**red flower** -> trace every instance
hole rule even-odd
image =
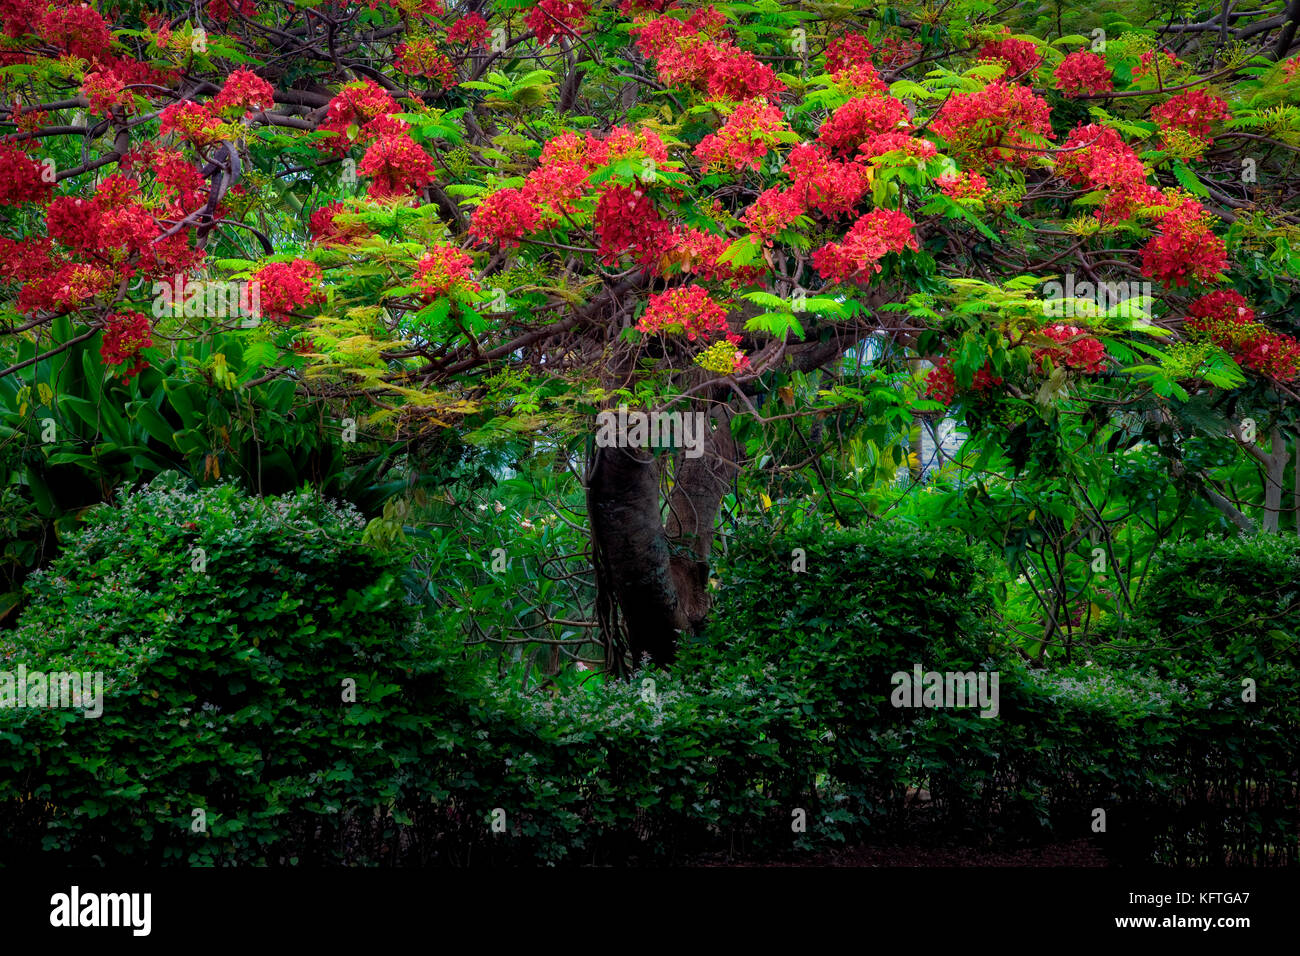
[[[1004,38],[987,42],[981,48],[978,54],[978,59],[1000,61],[1007,65],[1007,78],[1017,77],[1034,69],[1042,59],[1035,42],[1010,38],[1009,31],[1004,30]]]
[[[767,240],[770,246],[772,237],[790,225],[799,216],[805,212],[805,207],[795,189],[785,190],[774,187],[762,192],[742,216],[742,223],[753,232]]]
[[[594,217],[594,225],[600,244],[600,258],[606,265],[616,265],[623,255],[629,255],[642,265],[652,266],[659,261],[671,243],[671,227],[660,215],[653,202],[643,188],[614,185],[604,189],[600,195]]]
[[[345,245],[368,234],[369,230],[361,223],[342,225],[337,223],[335,218],[337,214],[345,209],[343,203],[335,202],[314,211],[309,218],[309,228],[315,242],[321,245]]]
[[[391,125],[369,129],[370,124],[378,119],[400,111],[398,104],[385,90],[372,80],[367,79],[346,85],[329,103],[326,116],[317,129],[328,134],[319,144],[320,148],[329,150],[341,157],[355,141],[367,141],[379,135],[398,131]],[[358,128],[350,138],[347,132],[354,126]],[[404,127],[398,120],[391,121]]]
[[[1189,201],[1160,217],[1158,234],[1142,248],[1142,274],[1169,285],[1186,286],[1191,278],[1206,284],[1215,281],[1218,274],[1227,268],[1226,246],[1223,240],[1212,233],[1199,203]]]
[[[413,194],[434,180],[435,163],[431,157],[405,133],[383,135],[368,148],[357,170],[373,179],[366,194],[372,198],[383,198]]]
[[[728,342],[736,343],[740,341],[740,336],[729,332],[725,309],[711,298],[703,287],[696,285],[673,288],[661,294],[650,296],[648,307],[638,323],[637,329],[644,332],[685,332],[690,341],[712,332],[723,332]]]
[[[102,361],[107,365],[121,365],[132,362],[123,372],[123,379],[128,380],[148,366],[148,362],[139,355],[141,349],[152,346],[151,327],[147,317],[135,311],[109,314],[104,320],[103,335],[100,352]]]
[[[590,3],[579,0],[542,0],[525,16],[525,21],[530,29],[534,32],[539,42],[547,46],[556,35],[576,36],[583,24],[590,10]]]
[[[644,55],[655,61],[659,78],[666,85],[686,85],[705,90],[714,99],[743,100],[777,93],[785,88],[771,69],[751,54],[736,47],[725,34],[725,17],[717,10],[707,6],[683,21],[665,17],[633,28],[638,48]]]
[[[791,131],[780,108],[760,98],[743,102],[728,118],[725,124],[715,133],[708,135],[696,146],[694,153],[708,166],[736,169],[750,168],[757,170],[762,159],[779,140],[779,134]]]
[[[827,150],[819,144],[803,144],[790,151],[786,167],[791,183],[791,192],[796,196],[804,209],[816,209],[829,218],[833,218],[853,210],[861,201],[870,187],[870,170],[864,165],[854,162],[841,162],[832,158]]]
[[[877,49],[864,36],[854,33],[849,33],[829,42],[825,52],[825,71],[832,76],[854,68],[870,67],[874,70],[872,57]]]
[[[290,321],[295,310],[322,301],[325,296],[314,287],[322,280],[322,272],[319,266],[307,260],[295,259],[290,262],[269,263],[251,275],[250,281],[257,284],[262,312],[270,319],[286,324]]]
[[[938,401],[945,405],[950,405],[956,397],[958,386],[950,356],[945,356],[928,373],[926,379],[926,393],[928,397]],[[1003,383],[1003,379],[994,374],[991,364],[987,363],[975,372],[969,391],[975,393],[986,392]]]
[[[45,43],[64,50],[73,56],[92,61],[105,55],[112,47],[113,39],[107,24],[102,16],[87,3],[63,3],[54,5],[46,12],[41,24],[41,36]]]
[[[412,285],[420,289],[424,298],[430,300],[446,296],[462,283],[473,291],[479,291],[479,284],[472,279],[473,258],[458,248],[448,244],[440,244],[430,248],[417,264],[415,276]]]
[[[271,85],[247,68],[240,68],[230,75],[227,81],[212,103],[217,113],[237,113],[242,115],[249,111],[263,111],[271,108],[274,104],[274,94]]]
[[[1087,94],[1091,95],[1112,92],[1114,88],[1113,76],[1103,56],[1088,50],[1078,50],[1066,56],[1053,73],[1059,91],[1067,97],[1076,97]]]
[[[758,285],[766,272],[763,268],[752,266],[737,266],[733,263],[720,261],[720,257],[730,244],[729,237],[696,229],[678,229],[674,233],[671,245],[658,265],[658,272],[662,275],[667,269],[678,268],[683,273],[692,274],[705,281],[726,282],[733,285],[741,284]]]
[[[541,165],[530,173],[522,189],[523,198],[536,209],[545,211],[548,220],[556,220],[566,215],[571,217],[576,211],[575,202],[585,194],[588,183],[588,173],[585,166],[577,162],[557,161]]]
[[[818,140],[831,150],[846,155],[854,153],[860,145],[880,134],[910,130],[910,123],[907,108],[900,100],[887,96],[863,96],[850,100],[835,110],[818,131]]]
[[[407,74],[425,77],[436,81],[440,88],[448,89],[458,85],[454,64],[440,49],[436,41],[428,37],[421,37],[411,39],[395,48],[396,61],[394,65],[400,71]]]
[[[860,218],[848,232],[842,243],[830,243],[813,253],[812,263],[822,277],[830,281],[842,283],[850,280],[867,281],[880,270],[879,260],[891,252],[902,252],[906,247],[919,252],[919,246],[911,231],[915,224],[905,213],[896,210],[876,209]]]
[[[1225,101],[1203,90],[1186,91],[1151,109],[1151,118],[1163,130],[1175,129],[1184,131],[1207,143],[1214,142],[1209,134],[1212,122],[1230,117],[1231,113]]]
[[[476,209],[471,219],[469,232],[476,242],[485,245],[495,243],[505,248],[518,247],[520,237],[535,230],[540,226],[540,214],[536,207],[525,198],[521,190],[516,188],[504,188],[487,196]]]
[[[471,13],[452,22],[447,33],[447,39],[449,43],[487,49],[491,31],[488,22],[478,13]]]
[[[196,146],[204,146],[213,144],[221,139],[221,120],[212,114],[208,105],[189,100],[169,105],[161,114],[160,134],[165,135],[170,132],[175,132]]]
[[[936,178],[935,183],[943,194],[953,199],[981,199],[989,192],[989,185],[987,179],[983,176],[974,172],[957,173],[953,172],[943,174]]]
[[[0,205],[14,205],[26,202],[43,202],[50,196],[53,184],[45,166],[36,162],[19,148],[0,143]]]
[[[937,155],[937,149],[931,141],[902,132],[887,132],[872,137],[858,148],[859,158],[868,161],[890,152],[901,151],[912,157],[924,159]]]
[[[1063,345],[1059,347],[1052,347],[1035,350],[1033,354],[1034,361],[1045,368],[1048,359],[1055,365],[1083,371],[1092,374],[1104,371],[1106,354],[1105,347],[1102,342],[1079,327],[1057,323],[1039,330],[1047,337]]]
[[[133,105],[133,96],[125,87],[123,80],[112,70],[105,67],[85,73],[82,83],[82,91],[89,103],[89,112],[93,115],[108,117],[115,109],[129,110]]]
[[[1050,110],[1046,102],[1026,87],[998,80],[981,90],[953,95],[945,102],[930,127],[950,143],[955,152],[971,154],[981,162],[1029,165],[1042,150],[1029,142],[1029,137],[1054,138],[1050,123]]]

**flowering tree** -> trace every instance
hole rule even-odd
[[[0,380],[14,409],[32,409],[63,387],[72,354],[92,354],[107,372],[97,400],[148,418],[167,389],[146,370],[191,342],[217,343],[194,373],[216,389],[251,393],[290,382],[300,401],[326,404],[332,421],[411,438],[454,427],[471,444],[530,433],[583,450],[603,628],[614,655],[672,660],[677,639],[708,614],[708,563],[719,506],[742,472],[766,466],[754,429],[792,421],[813,462],[829,438],[821,424],[852,408],[864,421],[961,414],[971,429],[1046,448],[1064,415],[1111,423],[1121,442],[1155,441],[1176,480],[1192,482],[1240,527],[1255,520],[1180,449],[1194,427],[1229,431],[1265,472],[1263,526],[1277,531],[1296,430],[1296,154],[1300,147],[1297,11],[1222,13],[1198,23],[1135,0],[1104,16],[1083,9],[1012,27],[984,2],[839,5],[555,0],[204,0],[100,5],[0,0],[0,283]],[[593,443],[592,415],[620,404],[708,416],[704,454]],[[239,286],[238,309],[214,308],[212,287]],[[882,387],[875,367],[902,370]]]

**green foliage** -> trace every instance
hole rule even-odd
[[[116,859],[207,864],[377,860],[377,850],[405,809],[399,801],[421,763],[422,752],[446,730],[428,721],[430,700],[440,699],[455,678],[446,657],[427,653],[429,639],[402,598],[392,559],[358,544],[363,519],[308,492],[280,499],[247,499],[229,484],[193,492],[161,479],[113,508],[95,509],[58,559],[28,582],[34,600],[0,648],[3,670],[103,671],[103,715],[96,719],[68,709],[0,710],[2,828],[8,840],[38,837],[40,847],[73,863]],[[207,833],[191,832],[193,809],[206,812]],[[356,703],[343,703],[343,679],[356,680]]]

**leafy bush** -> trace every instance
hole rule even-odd
[[[804,727],[813,754],[851,799],[850,816],[885,807],[917,776],[912,746],[917,713],[890,707],[891,675],[920,663],[924,669],[976,670],[987,665],[994,634],[992,623],[994,566],[988,554],[953,534],[876,527],[829,532],[806,526],[775,539],[750,531],[733,540],[715,599],[716,614],[704,642],[689,649],[682,666],[706,670],[722,659],[748,658],[770,663],[809,700]]]
[[[307,492],[279,499],[249,499],[230,485],[190,492],[161,480],[113,508],[95,509],[50,568],[31,576],[32,603],[0,647],[1,669],[103,671],[103,717],[87,719],[79,710],[0,710],[0,809],[9,841],[39,833],[44,847],[79,862],[125,856],[143,860],[206,863],[372,859],[407,810],[399,799],[420,776],[422,755],[442,731],[427,719],[430,700],[446,699],[458,677],[445,654],[435,654],[393,581],[397,569],[382,554],[358,544],[363,522],[358,514]],[[205,810],[207,833],[192,832],[193,809]],[[356,680],[355,704],[343,701],[343,679]]]
[[[923,819],[936,835],[1089,836],[1095,808],[1108,811],[1107,841],[1118,860],[1208,863],[1295,861],[1296,697],[1244,708],[1235,679],[1211,656],[1197,675],[1170,676],[1092,663],[1052,672],[1035,670],[993,645],[991,574],[984,553],[943,535],[884,529],[737,541],[722,571],[718,623],[675,672],[641,671],[628,683],[589,674],[582,686],[522,696],[512,682],[486,680],[467,663],[455,619],[424,628],[398,585],[396,560],[361,544],[363,521],[355,512],[309,494],[252,500],[228,485],[195,492],[160,481],[114,507],[92,511],[52,566],[29,579],[30,605],[0,648],[0,669],[101,670],[106,679],[103,717],[56,709],[0,710],[0,861],[43,849],[68,861],[225,864],[683,861],[718,852],[782,854],[868,831],[880,838]],[[999,670],[1000,713],[986,720],[973,709],[897,709],[889,705],[891,673],[915,664],[934,670]],[[904,809],[904,794],[926,787],[933,798],[922,815]],[[807,573],[792,574],[786,559],[796,546],[805,549]],[[356,703],[343,702],[342,680],[356,679]],[[206,810],[206,833],[192,830],[194,808]],[[807,832],[791,827],[802,809]]]
[[[1169,674],[1202,671],[1209,660],[1248,673],[1267,671],[1281,677],[1294,677],[1300,657],[1300,542],[1292,536],[1260,535],[1220,539],[1212,537],[1161,548],[1139,598],[1139,612],[1126,628],[1128,639],[1116,633],[1122,649],[1116,660],[1131,659]]]

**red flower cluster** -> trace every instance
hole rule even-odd
[[[725,309],[711,298],[703,287],[696,285],[673,288],[659,295],[651,295],[647,309],[638,322],[637,329],[643,332],[685,332],[689,340],[714,332],[723,332],[726,340],[733,344],[740,343],[741,337],[729,331]]]
[[[400,71],[408,75],[421,76],[436,81],[439,87],[445,90],[458,85],[454,63],[440,49],[438,43],[431,37],[416,37],[398,45],[394,51],[396,58],[394,65]]]
[[[902,252],[906,247],[919,252],[919,246],[911,230],[916,225],[905,213],[895,210],[875,209],[859,219],[847,233],[842,243],[830,243],[813,253],[812,263],[822,277],[830,281],[842,283],[850,280],[867,281],[880,270],[879,260],[890,252]]]
[[[773,71],[754,56],[736,46],[725,34],[725,18],[711,6],[698,11],[685,21],[663,18],[633,28],[637,46],[644,55],[655,61],[659,78],[666,85],[686,85],[705,90],[711,98],[737,100],[774,95],[785,88]]]
[[[1106,352],[1103,343],[1085,330],[1075,326],[1057,323],[1047,326],[1040,330],[1045,336],[1061,344],[1057,347],[1042,348],[1034,351],[1033,359],[1042,369],[1050,359],[1053,366],[1070,368],[1092,374],[1105,371]]]
[[[320,148],[327,149],[340,156],[347,152],[352,143],[347,133],[349,127],[358,126],[357,141],[363,142],[385,134],[398,131],[406,125],[397,120],[386,120],[390,115],[400,111],[399,106],[385,90],[372,80],[368,79],[347,85],[329,102],[326,117],[316,129],[329,135],[319,143]]]
[[[888,132],[874,136],[858,148],[859,159],[869,161],[890,152],[901,151],[914,158],[925,159],[937,155],[937,149],[932,142],[922,137],[913,136],[903,132]]]
[[[958,387],[955,374],[952,368],[951,356],[942,358],[938,364],[929,371],[926,378],[926,396],[945,405],[950,405],[956,397]],[[1003,383],[1003,379],[995,375],[991,365],[987,362],[982,368],[976,371],[969,391],[976,393],[985,392]]]
[[[1225,101],[1203,90],[1191,90],[1172,97],[1151,109],[1151,118],[1163,130],[1181,130],[1207,143],[1213,143],[1210,133],[1212,122],[1230,117],[1231,113]]]
[[[213,107],[218,114],[230,114],[245,115],[250,111],[262,111],[272,108],[274,101],[273,89],[269,83],[247,68],[240,68],[231,74],[224,86],[213,101]]]
[[[224,23],[237,13],[246,18],[253,17],[257,13],[255,0],[211,0],[206,9],[206,14],[219,22]]]
[[[1158,67],[1159,76],[1167,83],[1171,71],[1178,67],[1186,65],[1173,54],[1166,50],[1157,51],[1148,51],[1141,54],[1138,63],[1132,68],[1132,75],[1134,79],[1139,79],[1144,77],[1150,72]]]
[[[1027,87],[998,80],[980,90],[952,95],[945,103],[932,122],[931,128],[951,144],[954,151],[972,156],[978,161],[991,164],[1006,163],[1028,165],[1041,150],[1027,143],[1030,136],[1053,139],[1048,103]]]
[[[999,61],[1007,66],[1007,77],[1012,78],[1017,77],[1034,69],[1042,59],[1036,44],[1030,41],[1014,39],[1010,35],[1005,29],[1003,38],[987,42],[981,47],[977,59]]]
[[[1163,215],[1159,221],[1159,232],[1142,248],[1142,274],[1169,285],[1184,286],[1189,285],[1189,277],[1203,283],[1210,283],[1228,266],[1225,242],[1211,231],[1202,206],[1189,198],[1180,206]]]
[[[857,206],[870,187],[870,170],[860,163],[839,161],[832,158],[827,150],[819,144],[803,144],[791,150],[786,167],[791,183],[790,191],[797,199],[801,207],[800,212],[806,209],[816,209],[826,216],[832,218],[851,211]]]
[[[271,319],[287,325],[291,320],[296,309],[322,301],[324,296],[316,287],[323,277],[319,266],[307,260],[295,259],[290,262],[270,263],[252,274],[250,281],[258,284],[262,313]]]
[[[222,121],[212,113],[208,105],[190,100],[171,104],[163,110],[160,119],[160,133],[164,135],[175,132],[195,146],[206,146],[220,141],[222,137]]]
[[[504,248],[516,247],[526,233],[536,230],[540,224],[540,215],[533,203],[528,200],[519,188],[505,188],[492,193],[483,200],[472,215],[469,230],[471,237],[480,244],[497,244]]]
[[[200,193],[206,184],[200,171],[184,159],[180,153],[171,150],[159,149],[153,152],[151,164],[155,179],[163,188],[163,195],[169,201],[163,211],[171,218],[178,218],[202,205],[203,197]]]
[[[588,185],[589,171],[582,163],[560,161],[541,165],[530,173],[522,189],[523,198],[537,208],[548,224],[555,222],[564,216],[572,217],[576,211],[575,203],[585,194]]]
[[[425,299],[430,300],[446,296],[462,282],[470,291],[479,291],[479,284],[472,279],[473,258],[468,254],[451,244],[440,244],[431,247],[417,264],[412,285],[420,289]]]
[[[1123,192],[1140,191],[1146,184],[1146,171],[1140,159],[1133,149],[1124,142],[1115,130],[1095,124],[1081,125],[1072,130],[1056,157],[1056,171],[1068,181],[1094,189],[1114,190]]]
[[[779,134],[791,132],[780,107],[768,104],[762,97],[743,102],[729,117],[725,124],[716,132],[705,137],[693,151],[707,166],[734,169],[750,168],[757,170],[762,159],[779,140]]]
[[[92,61],[105,55],[111,48],[113,39],[105,19],[87,3],[64,3],[51,6],[41,20],[39,33],[45,43],[65,51],[73,56]]]
[[[830,41],[827,45],[825,53],[825,71],[833,76],[849,70],[865,67],[870,67],[874,70],[872,58],[876,51],[875,46],[862,35],[854,33],[847,33],[840,37]]]
[[[918,55],[923,48],[921,43],[909,39],[896,37],[885,37],[881,42],[876,55],[878,62],[887,67],[896,68],[906,64]]]
[[[24,315],[40,311],[63,313],[79,308],[115,289],[119,281],[111,269],[93,264],[75,263],[56,268],[47,257],[44,269],[29,278],[19,291],[17,310]]]
[[[102,67],[84,74],[82,85],[82,92],[89,102],[89,111],[91,115],[108,117],[116,108],[127,112],[133,107],[133,96],[125,87],[123,80],[110,68]]]
[[[1209,294],[1192,303],[1183,329],[1207,335],[1215,345],[1235,353],[1242,364],[1266,376],[1282,381],[1290,381],[1300,376],[1300,343],[1294,337],[1274,332],[1256,320],[1256,315],[1240,294],[1232,290],[1221,290]]]
[[[982,199],[989,191],[989,185],[987,179],[978,173],[972,172],[959,173],[955,172],[948,172],[936,178],[935,183],[943,194],[953,199]]]
[[[338,213],[344,211],[345,207],[342,202],[335,202],[319,208],[312,213],[309,219],[309,228],[315,242],[321,245],[345,245],[368,234],[369,230],[362,223],[351,223],[344,225],[337,222],[336,217]]]
[[[457,45],[465,45],[471,48],[487,49],[491,32],[488,22],[476,11],[458,19],[448,28],[447,39],[449,43]]]
[[[0,205],[14,205],[26,202],[44,202],[50,195],[54,184],[46,179],[46,167],[36,162],[22,150],[16,147],[0,143]]]
[[[590,3],[583,0],[542,0],[525,16],[525,21],[542,45],[548,45],[556,35],[577,36],[590,10]]]
[[[1114,91],[1113,75],[1103,56],[1088,50],[1078,50],[1067,55],[1057,67],[1053,74],[1058,90],[1064,95],[1071,98],[1083,95],[1095,95]]]
[[[630,255],[643,266],[652,266],[659,261],[669,246],[672,233],[671,226],[660,215],[653,202],[643,188],[614,185],[604,189],[600,195],[594,217],[594,225],[600,244],[600,258],[606,265],[616,265],[623,255]]]
[[[818,140],[830,149],[843,155],[851,155],[864,143],[878,135],[909,130],[911,126],[907,108],[902,102],[890,96],[863,96],[852,99],[835,110],[818,131]]]
[[[761,284],[765,275],[765,269],[755,266],[738,266],[731,262],[720,261],[720,257],[730,244],[730,240],[725,236],[696,229],[679,229],[674,232],[671,245],[658,265],[658,273],[663,276],[669,269],[676,269],[683,273],[695,275],[705,281],[726,282],[733,286]]]
[[[804,213],[806,208],[795,191],[773,187],[761,193],[742,216],[742,223],[754,233],[763,237],[770,246],[772,237],[790,225],[798,217]]]
[[[658,163],[666,163],[668,159],[667,147],[659,136],[650,130],[633,130],[620,126],[612,129],[602,140],[588,133],[578,155],[588,170],[594,170],[609,163],[638,153]],[[565,140],[565,144],[556,148],[564,151],[573,148],[567,134],[556,139]],[[543,162],[547,158],[544,151]]]
[[[399,196],[410,196],[434,180],[435,161],[405,132],[383,135],[367,149],[358,167],[359,172],[374,179],[367,189],[367,197],[378,199]]]
[[[121,312],[107,315],[104,319],[102,343],[100,349],[101,359],[105,365],[122,365],[128,362],[132,364],[123,370],[122,377],[124,382],[148,367],[148,362],[139,354],[141,349],[152,346],[151,327],[147,317],[137,312]]]

